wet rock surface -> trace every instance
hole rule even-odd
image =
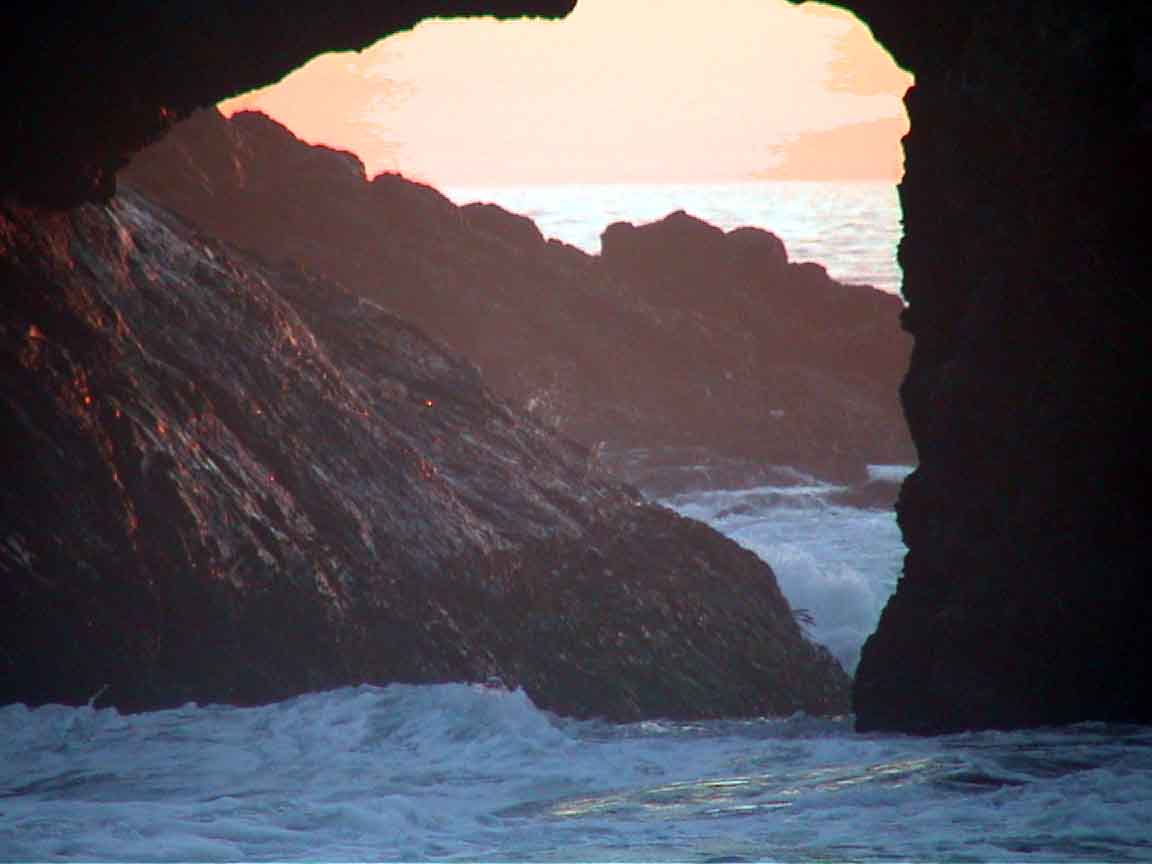
[[[746,228],[726,232],[679,211],[652,225],[614,224],[604,231],[602,255],[594,256],[544,237],[530,220],[487,203],[457,207],[437,191],[391,174],[367,180],[357,159],[349,154],[305,144],[261,113],[240,113],[228,121],[215,111],[198,114],[137,156],[121,180],[190,219],[205,231],[276,260],[289,258],[312,272],[327,274],[415,323],[477,363],[490,386],[552,427],[594,448],[707,448],[716,456],[787,465],[837,480],[862,480],[866,464],[916,461],[896,394],[911,344],[899,327],[900,299],[873,288],[835,282],[819,264],[789,262],[783,243],[768,231]]]
[[[511,408],[485,388],[477,369],[402,320],[328,280],[271,264],[212,239],[132,192],[57,214],[12,206],[0,210],[4,473],[0,494],[0,701],[107,703],[134,710],[196,701],[261,702],[309,690],[361,682],[499,681],[524,688],[539,705],[572,714],[611,718],[845,711],[848,679],[828,654],[804,639],[767,566],[715,532],[645,502],[609,478],[592,453]]]

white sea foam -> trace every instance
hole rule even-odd
[[[343,688],[257,708],[197,706],[126,716],[110,709],[0,707],[0,861],[384,860],[857,861],[1152,861],[1147,815],[1152,809],[1152,727],[1079,726],[1070,729],[960,735],[933,739],[853,734],[850,720],[782,719],[617,725],[560,719],[539,711],[523,693],[460,685]],[[833,505],[835,488],[794,476],[776,486],[683,494],[668,500],[678,511],[708,521],[770,561],[791,603],[812,612],[811,636],[830,645],[849,668],[899,573],[903,549],[892,513]],[[540,201],[558,226],[567,211],[585,240],[566,238],[543,218],[545,232],[585,246],[614,218],[651,219],[682,207],[720,225],[758,224],[782,235],[794,260],[822,260],[833,274],[894,289],[899,279],[892,258],[899,218],[867,216],[870,204],[838,217],[836,201],[803,203],[819,184],[797,185],[792,217],[749,218],[745,190],[728,197],[713,188],[669,195],[622,195],[615,211],[595,201],[574,210]],[[894,482],[910,470],[901,466],[873,466],[872,479]],[[880,251],[859,246],[871,229],[883,235]],[[634,209],[640,199],[652,202],[643,214]]]
[[[549,860],[690,861],[931,860],[1006,861],[1152,860],[1146,820],[1152,793],[1152,727],[1079,726],[1070,729],[957,735],[933,739],[853,734],[850,719],[789,718],[685,723],[658,720],[626,725],[562,719],[540,711],[519,691],[452,684],[349,688],[249,709],[188,705],[175,710],[124,716],[111,709],[9,706],[0,710],[0,860]],[[704,518],[772,560],[787,594],[815,615],[814,636],[829,640],[843,655],[869,627],[898,570],[899,542],[891,514],[830,505],[831,486],[797,477],[797,482],[741,490],[686,493],[668,501],[683,513]]]
[[[681,514],[708,522],[771,564],[781,589],[794,609],[806,611],[813,619],[807,630],[812,638],[828,647],[849,671],[854,671],[863,642],[873,630],[887,598],[895,588],[905,552],[893,511],[861,509],[831,505],[827,497],[840,488],[815,481],[796,485],[687,493],[663,501]],[[892,474],[907,470],[887,465]]]
[[[901,482],[914,470],[913,466],[901,465],[874,465],[867,465],[868,476],[872,480],[893,483],[897,483]]]
[[[622,726],[560,719],[537,710],[522,693],[458,685],[347,688],[250,709],[209,706],[125,716],[110,709],[8,706],[0,711],[0,860],[776,860],[1135,860],[1152,855],[1145,830],[1152,786],[1152,729],[1085,726],[1059,731],[965,735],[934,739],[853,735],[846,720],[785,719],[696,723],[649,722]]]
[[[10,706],[0,709],[0,860],[534,860],[703,861],[920,860],[1016,861],[1152,860],[1146,817],[1152,798],[1152,728],[1085,725],[1069,729],[958,735],[934,739],[853,734],[850,719],[791,718],[683,723],[658,720],[626,725],[562,719],[539,711],[523,692],[450,684],[349,688],[256,708],[197,706],[126,716],[109,709]],[[900,542],[890,513],[829,505],[834,487],[796,477],[796,482],[741,490],[686,493],[669,501],[682,512],[706,519],[770,559],[794,605],[806,604],[816,619],[813,636],[831,641],[842,657],[869,627],[899,568]]]

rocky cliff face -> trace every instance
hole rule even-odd
[[[0,212],[0,255],[5,481],[1,490],[0,701],[83,701],[91,695],[128,709],[216,699],[244,703],[360,681],[499,680],[525,689],[543,708],[612,718],[841,711],[847,707],[847,677],[825,651],[805,641],[768,567],[713,531],[644,502],[606,478],[589,453],[507,407],[483,386],[477,370],[395,317],[331,282],[255,260],[203,235],[135,194],[59,215],[9,206]]]
[[[533,222],[492,205],[455,206],[436,191],[392,174],[367,180],[357,159],[347,154],[305,144],[264,115],[245,113],[228,120],[213,111],[198,114],[137,156],[120,180],[193,220],[203,230],[277,260],[290,259],[312,271],[327,274],[421,326],[476,362],[491,386],[559,431],[593,447],[602,441],[609,449],[702,447],[716,454],[798,467],[840,479],[861,479],[866,464],[915,461],[896,393],[911,345],[899,326],[899,299],[867,286],[840,285],[819,264],[790,262],[781,240],[766,231],[749,228],[726,232],[680,212],[651,225],[613,224],[604,234],[601,257],[543,238]]]
[[[903,320],[916,342],[902,397],[921,461],[919,470],[905,483],[897,509],[909,551],[903,579],[862,655],[854,691],[858,726],[928,732],[1097,720],[1152,722],[1152,688],[1145,670],[1152,656],[1152,607],[1146,539],[1150,470],[1141,409],[1151,385],[1147,360],[1149,246],[1138,227],[1150,190],[1145,155],[1151,147],[1149,14],[1081,4],[946,4],[927,7],[860,0],[852,3],[917,78],[907,100],[912,130],[905,142],[907,173],[901,187],[906,233],[901,249],[908,307]]]

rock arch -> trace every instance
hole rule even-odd
[[[903,579],[864,655],[855,690],[859,726],[924,732],[1086,720],[1152,721],[1147,661],[1152,653],[1152,614],[1145,546],[1149,466],[1142,408],[1150,383],[1145,360],[1150,306],[1143,292],[1151,264],[1141,218],[1151,192],[1144,154],[1152,152],[1150,12],[1035,0],[1022,4],[844,0],[918,79],[907,100],[911,121],[902,189],[906,231],[901,251],[908,305],[904,321],[917,343],[901,396],[923,461],[900,495],[899,516],[910,550]],[[0,106],[0,131],[7,152],[0,166],[0,194],[60,208],[111,194],[115,171],[133,151],[192,110],[278,77],[321,50],[358,47],[429,15],[476,13],[561,15],[572,0],[436,0],[328,5],[305,2],[250,4],[199,3],[182,18],[181,6],[138,1],[96,14],[52,4],[28,4],[7,39],[5,80],[19,82]]]

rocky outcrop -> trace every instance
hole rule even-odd
[[[508,407],[484,387],[477,369],[386,311],[327,280],[256,259],[206,236],[136,194],[123,194],[106,206],[86,205],[62,215],[13,206],[0,209],[0,316],[4,458],[0,500],[0,702],[98,701],[131,710],[198,701],[256,702],[359,681],[499,681],[524,688],[542,708],[611,718],[845,711],[848,679],[827,652],[804,639],[767,565],[710,529],[653,506],[606,477],[591,453]]]
[[[1140,224],[1151,189],[1145,155],[1152,145],[1148,95],[1152,83],[1149,14],[1082,4],[949,4],[932,6],[859,0],[852,3],[917,80],[907,99],[912,131],[905,142],[907,174],[901,186],[906,232],[901,251],[908,307],[903,320],[916,341],[902,396],[921,467],[903,486],[897,511],[909,551],[902,580],[863,652],[854,688],[858,727],[929,732],[1098,720],[1152,722],[1152,607],[1146,534],[1150,474],[1146,427],[1140,415],[1151,387],[1146,340],[1152,319],[1144,289],[1152,261]]]
[[[137,157],[121,180],[190,219],[206,231],[277,260],[289,258],[313,272],[326,273],[426,329],[476,362],[491,386],[567,436],[610,450],[703,447],[719,458],[741,458],[792,466],[839,479],[861,480],[866,464],[915,461],[896,394],[911,345],[899,328],[900,300],[870,287],[839,284],[819,264],[790,262],[782,242],[766,230],[747,228],[727,232],[680,212],[651,225],[615,224],[604,231],[602,256],[593,256],[543,237],[532,221],[487,203],[457,207],[434,190],[391,174],[367,180],[357,159],[345,153],[305,144],[264,115],[243,112],[228,121],[214,111],[198,114]]]

